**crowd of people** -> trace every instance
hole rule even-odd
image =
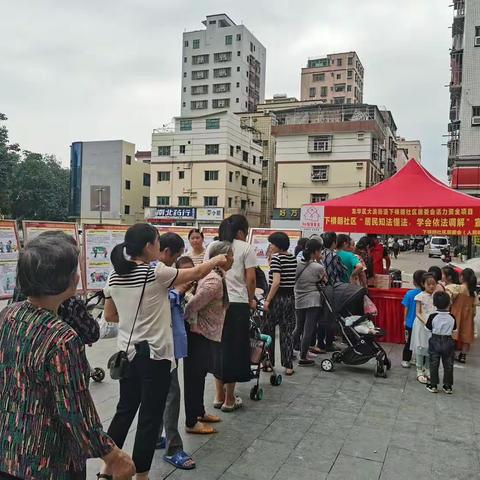
[[[287,376],[295,374],[295,367],[314,366],[316,355],[335,350],[333,328],[327,317],[318,286],[351,283],[366,287],[373,284],[375,275],[389,273],[390,253],[373,234],[355,242],[348,235],[331,233],[299,241],[294,253],[290,253],[290,239],[283,231],[270,234],[268,286],[263,286],[255,251],[247,241],[249,226],[244,215],[232,215],[220,224],[218,238],[205,248],[202,231],[193,228],[189,235],[190,252],[186,255],[184,240],[174,232],[160,235],[155,227],[141,223],[128,228],[124,241],[111,251],[112,270],[104,288],[104,320],[118,324],[118,351],[113,362],[119,383],[119,402],[108,429],[104,431],[89,392],[89,369],[84,346],[98,340],[98,324],[89,314],[82,299],[76,297],[79,250],[74,240],[62,232],[46,232],[27,243],[18,260],[16,300],[0,312],[0,479],[34,479],[57,480],[86,478],[86,459],[102,457],[103,467],[96,477],[148,479],[155,449],[165,449],[163,460],[185,471],[196,467],[194,458],[185,451],[178,425],[182,395],[185,408],[185,432],[205,436],[216,433],[215,425],[222,417],[208,410],[209,400],[205,398],[205,381],[208,373],[215,377],[215,395],[210,406],[229,414],[244,406],[236,391],[236,383],[252,380],[250,360],[250,315],[257,307],[259,288],[263,291],[262,333],[274,338],[278,325],[281,363]],[[460,345],[459,361],[465,361],[469,346],[473,341],[474,279],[466,269],[459,280],[448,266],[441,271],[416,272],[414,278],[417,288],[405,296],[406,343],[402,366],[409,366],[414,353],[419,380],[432,391],[437,390],[439,360],[443,361],[445,372],[444,389],[451,392],[453,381],[451,349],[453,330]],[[121,450],[136,415],[138,419],[131,458]],[[275,365],[275,342],[270,343],[270,361],[262,364],[263,371],[272,371]],[[183,358],[183,390],[179,384],[178,366]]]

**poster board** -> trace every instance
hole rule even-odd
[[[0,220],[0,300],[12,298],[16,282],[16,270],[20,246],[16,222],[12,220]]]
[[[110,273],[113,268],[110,259],[110,255],[113,248],[118,244],[123,242],[128,225],[101,225],[85,224],[83,227],[83,238],[85,282],[87,291],[97,291],[103,289]]]
[[[268,265],[267,252],[269,245],[268,238],[273,232],[281,231],[277,229],[269,229],[253,228],[250,230],[249,243],[253,246],[257,258],[258,264],[263,269],[268,270]],[[283,232],[290,238],[290,245],[289,252],[293,254],[298,241],[301,237],[301,231],[297,229],[281,230]]]
[[[188,235],[191,230],[196,227],[186,226],[177,226],[173,225],[167,226],[163,226],[155,225],[160,235],[169,232],[176,233],[184,240],[185,246],[184,254],[187,254],[191,249],[190,244],[188,240]]]
[[[78,246],[81,247],[80,239],[77,224],[68,222],[47,222],[27,221],[23,221],[24,244],[35,238],[42,233],[49,231],[60,231],[72,236],[76,241]],[[78,293],[82,293],[86,290],[84,288],[85,282],[84,275],[83,262],[81,258],[79,263],[80,273],[80,279],[77,290]]]

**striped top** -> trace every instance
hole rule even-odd
[[[193,253],[193,251],[187,253],[187,256],[191,258],[195,266],[199,265],[203,263],[205,258],[205,254],[206,250],[203,250],[202,253],[201,253],[197,255]]]
[[[37,308],[28,302],[11,304],[0,313],[0,471],[27,480],[66,480],[72,478],[72,470],[80,472],[85,468],[87,458],[103,457],[113,449],[114,443],[103,430],[88,388],[89,382],[89,366],[85,355],[84,344],[73,329],[52,312]]]
[[[269,276],[269,284],[271,285],[273,281],[273,273],[280,273],[280,289],[293,289],[295,285],[296,272],[297,266],[297,260],[295,256],[289,253],[288,254],[278,253],[272,256],[270,265]]]

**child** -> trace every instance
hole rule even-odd
[[[160,428],[159,439],[157,443],[157,448],[166,448],[164,460],[178,468],[187,470],[195,468],[195,463],[191,456],[183,451],[183,442],[178,429],[178,422],[180,410],[180,389],[178,379],[178,367],[171,371],[171,382],[168,394],[164,413],[163,424],[165,428],[166,438],[161,436],[162,432],[162,425]],[[171,310],[172,325],[174,345],[174,354],[178,364],[178,360],[187,356],[188,347],[184,316],[185,293],[191,288],[191,284],[179,285],[174,289],[170,290],[169,295]],[[178,259],[176,263],[177,269],[191,268],[195,267],[193,261],[190,257],[185,256]]]
[[[438,285],[434,277],[430,272],[423,275],[421,285],[422,292],[415,297],[416,309],[416,315],[412,329],[411,341],[411,345],[410,349],[416,354],[417,379],[420,383],[427,384],[429,375],[429,356],[428,351],[429,341],[431,334],[425,327],[429,315],[435,311],[433,303],[433,294]]]
[[[450,297],[448,293],[444,292],[436,292],[433,296],[433,303],[437,310],[437,313],[430,314],[425,327],[433,333],[429,341],[430,374],[431,374],[430,380],[426,387],[430,392],[434,393],[438,392],[437,386],[439,382],[438,368],[441,358],[444,371],[443,384],[443,389],[445,393],[452,394],[453,378],[453,369],[455,346],[451,331],[456,330],[456,322],[454,317],[449,313],[450,301]]]
[[[408,291],[405,295],[402,301],[402,305],[404,306],[405,334],[405,345],[403,351],[402,360],[401,364],[403,368],[409,368],[412,357],[412,352],[410,349],[412,330],[416,314],[416,307],[415,298],[421,291],[421,284],[423,275],[428,272],[424,270],[416,270],[413,275],[413,282],[415,289]]]

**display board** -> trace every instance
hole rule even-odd
[[[8,299],[12,297],[16,283],[16,269],[20,245],[15,221],[4,220],[0,220],[0,299]]]
[[[110,255],[113,248],[118,244],[124,242],[125,233],[129,226],[125,225],[96,225],[88,224],[83,226],[84,269],[86,280],[86,287],[87,291],[97,291],[103,289],[110,273],[113,268],[110,259]]]
[[[68,222],[48,222],[24,221],[23,224],[24,244],[35,238],[42,233],[49,231],[60,231],[73,237],[76,241],[78,246],[81,247],[80,239],[77,224]],[[80,293],[84,292],[85,279],[84,277],[83,262],[81,258],[79,263],[80,279],[77,291]]]
[[[187,254],[191,249],[190,244],[188,240],[188,233],[195,227],[187,226],[177,226],[173,225],[167,226],[161,226],[155,225],[160,235],[169,232],[175,233],[179,235],[184,241],[185,245],[185,249],[184,253]]]
[[[280,230],[274,229],[270,229],[252,228],[250,231],[249,242],[254,248],[258,263],[263,269],[268,269],[268,260],[267,256],[269,244],[268,237],[273,233]],[[301,238],[301,231],[297,229],[281,230],[286,234],[287,234],[290,240],[290,245],[289,252],[293,254],[299,239]]]

